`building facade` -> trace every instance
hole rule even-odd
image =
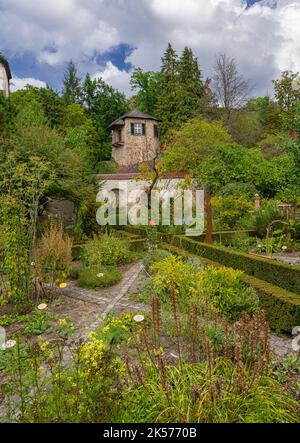
[[[142,179],[139,170],[141,164],[147,163],[150,170],[152,164],[159,155],[161,149],[158,128],[158,119],[135,109],[112,123],[109,127],[112,131],[112,156],[118,167],[116,174],[102,174],[97,176],[100,186],[100,191],[110,191],[114,193],[116,205],[120,208],[124,205],[131,206],[134,204],[132,201],[128,202],[127,197],[133,192],[139,193],[149,190],[152,184],[151,182]],[[186,174],[180,173],[170,173],[162,175],[155,184],[154,190],[160,192],[162,196],[168,191],[180,189],[181,185],[186,178]]]
[[[144,162],[148,162],[156,158],[160,151],[160,144],[158,128],[158,119],[140,111],[134,109],[111,124],[109,128],[112,130],[112,156],[114,160],[120,168],[131,167]]]
[[[0,54],[0,93],[4,94],[5,97],[8,97],[9,93],[9,83],[12,77],[9,65],[5,58]]]

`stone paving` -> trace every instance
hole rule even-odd
[[[119,284],[107,289],[91,290],[79,287],[73,282],[69,282],[67,289],[62,290],[63,296],[68,297],[99,306],[98,319],[93,323],[89,325],[89,330],[93,331],[97,329],[107,314],[112,311],[137,310],[145,311],[149,308],[139,304],[134,304],[127,299],[126,296],[130,289],[137,279],[143,269],[143,265],[140,262],[131,266],[128,270],[124,272],[123,279]],[[86,334],[81,333],[81,337],[86,338]]]
[[[136,304],[128,299],[128,294],[131,288],[138,278],[143,270],[143,266],[140,262],[131,266],[124,272],[124,276],[122,280],[119,284],[107,289],[91,290],[80,288],[74,282],[70,282],[67,288],[62,291],[65,296],[98,306],[99,308],[99,312],[97,316],[97,320],[89,325],[89,330],[93,331],[97,329],[103,320],[106,314],[112,311],[119,313],[128,310],[149,311],[149,308],[141,304]],[[272,334],[270,340],[271,346],[275,355],[279,358],[286,358],[296,353],[292,347],[293,338],[285,336],[280,337]],[[86,334],[79,331],[77,335],[86,338]]]

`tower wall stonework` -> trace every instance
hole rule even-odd
[[[160,150],[160,143],[159,138],[154,136],[154,126],[157,125],[157,121],[148,119],[144,120],[140,120],[133,118],[125,118],[125,124],[121,129],[121,140],[123,144],[117,147],[113,146],[112,153],[113,158],[119,166],[127,167],[148,161],[152,161]],[[146,135],[131,135],[131,123],[138,123],[145,124],[146,128]],[[113,129],[113,144],[119,141],[119,133],[117,129]]]

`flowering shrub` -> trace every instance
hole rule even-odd
[[[104,355],[105,349],[105,345],[103,341],[98,338],[96,333],[92,332],[89,336],[89,340],[80,347],[79,351],[82,364],[83,368],[82,368],[84,372],[82,373],[83,377],[86,372],[89,376],[93,374],[101,372],[102,363],[102,359]]]

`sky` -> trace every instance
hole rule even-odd
[[[161,63],[161,57],[169,41],[179,53],[186,46],[190,46],[198,58],[204,77],[211,77],[217,53],[225,52],[236,59],[240,71],[250,82],[253,96],[272,94],[272,79],[278,78],[282,70],[300,71],[300,0],[38,0],[0,0],[0,49],[9,61],[13,75],[12,90],[20,89],[27,84],[42,86],[48,85],[60,91],[65,70],[70,58],[75,62],[82,77],[88,72],[95,78],[102,77],[105,81],[130,96],[130,75],[135,66],[147,70],[159,70]]]

